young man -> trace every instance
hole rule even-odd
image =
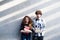
[[[38,10],[34,13],[36,14],[36,18],[32,21],[34,21],[34,28],[35,34],[33,38],[33,40],[43,40],[44,35],[45,31],[45,21],[41,18],[42,14],[43,13],[39,10]]]

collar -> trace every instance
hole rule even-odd
[[[36,17],[36,21],[39,20],[41,20],[41,16],[38,20]]]

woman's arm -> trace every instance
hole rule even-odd
[[[24,29],[24,25],[22,24],[21,23],[20,30],[20,31]]]

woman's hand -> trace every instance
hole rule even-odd
[[[24,32],[24,30],[19,31],[22,32]]]
[[[33,32],[30,30],[22,30],[19,32],[28,33]]]
[[[29,30],[25,31],[28,32],[29,32],[29,33],[33,31]]]

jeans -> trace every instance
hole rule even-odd
[[[21,34],[21,40],[31,40],[31,34],[25,35]]]
[[[35,36],[34,35],[33,40],[43,40],[44,36]]]

